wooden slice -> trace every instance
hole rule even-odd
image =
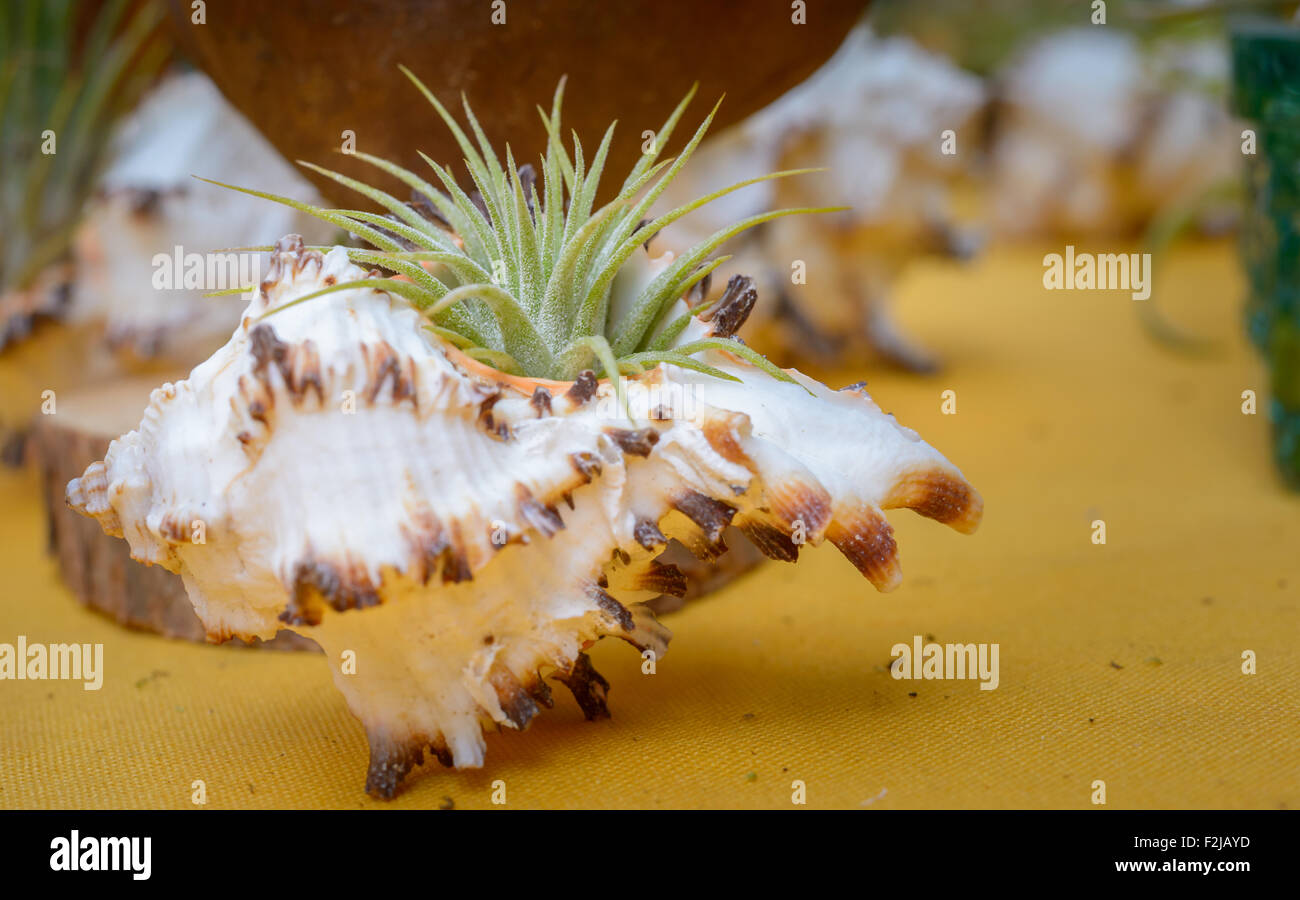
[[[115,381],[101,387],[59,393],[53,415],[39,415],[32,431],[29,451],[41,473],[48,520],[50,551],[56,555],[62,577],[81,602],[128,627],[198,642],[205,642],[205,630],[188,600],[181,577],[158,566],[146,566],[131,559],[127,541],[104,534],[98,523],[67,508],[64,491],[69,480],[82,474],[89,464],[104,457],[112,440],[138,426],[152,390],[168,379],[152,376]],[[256,641],[248,646],[278,649],[318,649],[314,642],[285,630],[272,641]]]

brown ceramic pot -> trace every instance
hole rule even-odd
[[[417,150],[458,166],[463,156],[435,114],[396,67],[405,63],[449,106],[464,91],[495,147],[510,141],[519,162],[535,161],[546,144],[536,105],[547,106],[560,75],[569,75],[564,120],[593,152],[607,124],[620,120],[607,172],[626,173],[639,155],[643,131],[657,128],[695,80],[701,91],[681,130],[694,127],[719,95],[727,94],[714,128],[744,118],[804,79],[833,52],[867,5],[867,0],[808,0],[802,25],[791,0],[498,0],[215,0],[206,5],[206,23],[194,24],[190,0],[168,0],[177,42],[286,157],[311,161],[380,184],[385,176],[360,161],[336,154],[346,129],[355,133],[356,148],[422,171]],[[306,172],[330,198],[349,205],[360,202],[335,183]],[[611,192],[622,178],[604,179]]]

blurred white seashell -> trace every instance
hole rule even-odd
[[[257,185],[288,185],[298,197],[311,198],[315,191],[224,98],[207,76],[192,72],[171,77],[151,93],[116,134],[113,160],[102,177],[100,194],[88,213],[77,240],[77,286],[69,317],[72,322],[102,322],[109,345],[134,359],[149,360],[159,357],[188,362],[201,360],[219,346],[239,319],[241,304],[234,298],[204,298],[205,293],[253,284],[264,254],[220,252],[243,246],[269,245],[286,233],[297,232],[322,242],[333,232],[313,217],[196,180],[194,174],[219,181],[241,180]]]
[[[786,353],[816,359],[870,352],[910,368],[931,369],[934,360],[897,334],[887,314],[891,286],[908,264],[923,255],[970,257],[980,243],[970,231],[957,227],[948,208],[949,185],[977,151],[976,116],[986,100],[981,80],[905,38],[880,38],[861,25],[852,30],[836,54],[809,79],[760,112],[705,143],[663,204],[666,208],[710,190],[773,170],[824,167],[829,170],[802,178],[764,182],[714,202],[682,222],[672,238],[682,245],[746,216],[779,206],[847,206],[845,213],[778,220],[755,232],[737,252],[739,269],[754,273],[765,299],[756,312],[756,325],[776,324],[774,339]],[[957,153],[943,153],[944,132],[952,130]],[[792,279],[791,264],[803,262],[806,278]]]

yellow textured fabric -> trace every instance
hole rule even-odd
[[[505,781],[507,807],[791,807],[792,780],[805,782],[808,807],[1091,807],[1092,781],[1105,780],[1109,807],[1300,807],[1300,627],[1300,499],[1283,491],[1271,467],[1266,415],[1242,415],[1240,393],[1267,387],[1263,370],[1240,335],[1241,280],[1227,242],[1185,247],[1156,275],[1157,299],[1179,323],[1225,339],[1222,355],[1193,360],[1158,349],[1142,332],[1134,302],[1123,292],[1044,291],[1041,247],[998,249],[968,269],[938,264],[914,272],[901,287],[898,308],[904,328],[946,360],[945,373],[927,378],[868,371],[872,395],[958,464],[987,500],[984,526],[968,538],[908,513],[894,513],[905,582],[893,595],[878,595],[830,545],[806,553],[798,567],[771,562],[716,596],[667,619],[676,637],[654,676],[641,675],[639,656],[619,641],[596,646],[593,663],[610,679],[612,720],[587,724],[566,692],[524,733],[491,734],[483,771],[450,772],[426,763],[390,804],[363,795],[366,744],[319,656],[199,646],[126,631],[77,605],[42,554],[44,528],[33,474],[2,474],[0,641],[104,642],[104,689],[87,693],[78,681],[0,682],[0,807],[190,807],[192,780],[205,781],[208,807],[436,807],[449,796],[458,808],[490,807],[493,781]],[[894,681],[886,670],[891,646],[916,636],[1000,644],[1001,686],[982,692],[975,681]],[[956,391],[957,415],[940,413],[943,390]],[[1257,653],[1258,675],[1241,673],[1242,651]],[[821,373],[833,384],[859,380],[862,372]],[[1107,544],[1092,543],[1094,519],[1107,522]]]

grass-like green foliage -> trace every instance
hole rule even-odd
[[[702,205],[753,183],[814,170],[791,170],[743,181],[648,220],[651,207],[694,152],[712,121],[716,106],[675,159],[658,159],[695,92],[692,88],[656,134],[651,151],[642,155],[611,202],[593,209],[615,126],[610,126],[589,162],[575,132],[572,157],[562,142],[560,120],[564,81],[557,88],[550,113],[538,108],[549,137],[539,179],[523,178],[508,145],[503,162],[492,148],[467,102],[462,102],[472,138],[417,76],[401,67],[447,125],[461,149],[478,198],[471,198],[447,169],[421,153],[432,174],[432,181],[385,160],[358,151],[355,156],[397,179],[432,203],[450,230],[395,196],[349,177],[303,161],[304,166],[354,190],[389,212],[387,216],[360,211],[326,209],[255,190],[235,189],[296,208],[345,229],[371,244],[374,249],[347,251],[354,262],[408,277],[409,281],[380,278],[342,283],[304,296],[267,313],[338,291],[372,286],[403,297],[431,319],[431,329],[475,358],[508,373],[570,381],[586,368],[605,374],[636,372],[663,361],[726,378],[731,376],[690,357],[708,348],[726,349],[784,380],[789,376],[739,341],[716,337],[670,348],[690,316],[665,321],[675,302],[727,258],[709,259],[723,243],[745,229],[780,216],[828,210],[784,209],[753,216],[727,226],[680,255],[614,315],[610,292],[619,271],[652,235]],[[431,273],[420,263],[438,263]]]
[[[135,103],[170,51],[159,31],[163,11],[154,3],[140,4],[128,20],[126,0],[111,0],[103,5],[79,43],[76,33],[82,6],[73,0],[46,0],[16,3],[0,1],[0,218],[5,233],[0,245],[0,291],[27,288],[45,267],[64,258],[106,155],[109,134],[118,117]],[[54,153],[43,153],[47,130],[54,132]]]

